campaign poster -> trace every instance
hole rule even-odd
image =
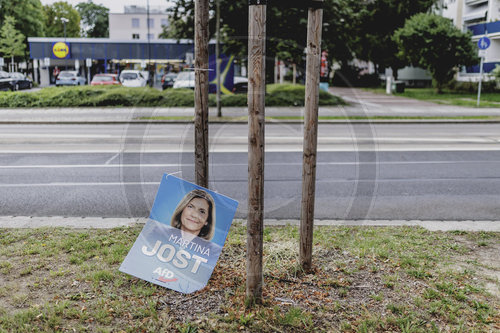
[[[238,202],[230,198],[171,175],[165,174],[162,178],[151,212],[146,224],[118,270],[158,285],[184,293],[192,293],[205,287],[214,269],[224,244],[237,208]]]

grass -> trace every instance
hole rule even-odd
[[[242,223],[235,223],[231,229],[220,259],[207,287],[197,293],[185,295],[145,282],[119,272],[118,268],[142,227],[120,228],[108,230],[77,230],[57,228],[0,230],[0,332],[56,332],[60,331],[125,332],[338,332],[491,332],[500,330],[500,283],[483,275],[485,271],[500,272],[500,259],[493,255],[493,261],[485,261],[485,254],[499,253],[500,233],[432,232],[420,228],[400,227],[387,228],[365,227],[316,227],[314,231],[313,273],[302,272],[298,263],[298,227],[265,227],[263,304],[250,307],[245,306],[245,255],[246,229]],[[485,287],[487,282],[496,284],[495,294]]]
[[[437,94],[434,88],[406,88],[404,93],[396,93],[393,95],[436,103],[440,104],[473,107],[477,107],[477,92],[458,92],[446,90],[441,94]],[[497,92],[482,92],[481,95],[479,107],[500,107],[500,94]],[[385,89],[380,88],[378,89],[368,89],[371,91],[385,94]]]

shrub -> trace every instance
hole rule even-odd
[[[147,87],[141,88],[132,88],[112,86],[86,86],[84,87],[48,87],[32,93],[20,92],[0,92],[0,107],[77,107],[100,106],[121,107],[125,106],[160,107],[194,107],[194,92],[190,89],[170,89],[161,91]],[[266,106],[304,106],[304,99],[305,87],[300,85],[283,84],[285,85],[267,85]],[[247,106],[247,95],[243,94],[221,95],[221,105],[227,107],[231,106],[242,107]],[[320,91],[320,105],[333,105],[344,104],[341,99],[324,91]],[[216,106],[216,95],[209,95],[209,106]]]

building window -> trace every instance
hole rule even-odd
[[[149,19],[148,20],[148,24],[149,28],[154,28],[154,20],[155,19],[151,18]]]
[[[139,28],[140,26],[140,22],[139,18],[132,18],[132,28]]]
[[[161,26],[168,26],[168,20],[166,18],[162,18],[164,19],[161,19]]]
[[[150,40],[154,39],[154,34],[147,34],[148,38],[148,40]]]
[[[140,35],[135,33],[133,34],[132,35],[132,39],[140,39]]]

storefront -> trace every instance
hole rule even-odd
[[[49,38],[29,37],[30,58],[33,60],[34,78],[42,87],[53,83],[53,74],[59,70],[76,70],[90,80],[95,73],[118,73],[124,69],[142,69],[155,73],[154,77],[157,81],[166,71],[176,70],[181,66],[190,66],[193,62],[194,46],[192,40],[157,40],[149,43],[142,41],[121,41],[99,38]],[[214,53],[215,45],[211,42],[209,52]]]

